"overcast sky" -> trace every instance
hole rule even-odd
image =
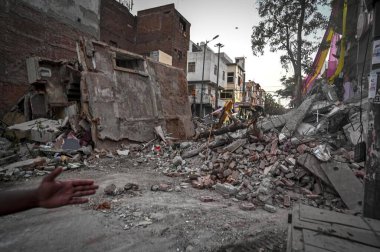
[[[242,56],[246,56],[246,80],[253,80],[261,84],[264,89],[268,91],[274,91],[280,89],[281,85],[279,79],[286,73],[281,67],[279,59],[280,53],[271,53],[267,50],[264,56],[254,57],[252,53],[250,39],[252,31],[252,26],[256,25],[259,21],[255,3],[255,0],[237,0],[233,1],[229,0],[135,0],[132,12],[134,15],[140,10],[151,8],[172,3],[174,3],[177,10],[191,23],[190,38],[193,42],[198,43],[213,38],[216,34],[220,37],[209,44],[217,53],[217,49],[213,46],[219,42],[226,46],[220,50],[233,58]]]

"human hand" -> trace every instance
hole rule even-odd
[[[39,207],[48,208],[53,208],[73,204],[82,204],[88,202],[88,198],[81,197],[95,194],[98,187],[99,186],[95,185],[93,180],[83,180],[85,179],[66,181],[57,181],[55,180],[61,173],[64,170],[60,167],[53,171],[43,179],[40,185],[37,190],[37,198]]]

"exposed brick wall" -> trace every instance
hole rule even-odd
[[[75,44],[77,39],[85,34],[74,29],[40,11],[35,9],[20,1],[5,0],[0,2],[0,68],[0,116],[10,109],[22,96],[29,87],[27,80],[27,73],[25,59],[31,56],[47,57],[53,59],[72,59],[76,58],[76,48]]]
[[[86,25],[80,24],[82,19],[78,18],[78,25],[72,24],[76,20],[71,18],[69,22],[65,22],[63,17],[58,17],[31,6],[25,1],[2,0],[0,4],[0,88],[2,94],[0,98],[0,117],[13,106],[19,100],[29,87],[27,81],[26,58],[32,56],[44,57],[54,59],[76,59],[76,41],[82,36],[94,38],[94,32],[86,34]],[[138,12],[136,17],[131,14],[126,7],[112,0],[102,0],[100,7],[100,39],[106,43],[115,42],[118,47],[137,53],[143,54],[160,49],[173,57],[173,65],[186,71],[187,53],[190,35],[190,24],[175,9],[173,4],[150,9]],[[180,30],[180,20],[184,24],[185,30]],[[77,3],[68,1],[71,5]]]
[[[137,25],[136,48],[136,52],[142,54],[157,50],[161,50],[173,57],[173,66],[181,68],[186,71],[187,57],[187,53],[190,37],[190,23],[175,9],[174,4],[171,4],[155,8],[139,11],[137,15]],[[181,28],[181,21],[183,25]]]
[[[175,8],[174,4],[167,5],[137,12],[137,16],[133,16],[126,7],[113,0],[102,0],[100,14],[101,12],[100,27],[100,39],[104,42],[111,44],[123,49],[140,54],[146,55],[152,51],[160,50],[172,56],[174,66],[178,67],[186,71],[187,59],[187,53],[190,37],[190,24]],[[181,29],[180,22],[182,22],[184,29]]]
[[[135,16],[132,15],[125,6],[113,0],[102,0],[100,10],[100,40],[111,45],[130,51],[135,52],[135,33],[136,35],[135,26]]]

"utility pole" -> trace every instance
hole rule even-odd
[[[205,59],[207,47],[207,44],[212,41],[219,37],[219,35],[217,35],[214,37],[209,41],[206,40],[206,41],[204,45],[203,65],[202,72],[201,92],[200,106],[199,115],[202,119],[203,115],[203,102],[204,84],[204,77]]]
[[[220,48],[223,47],[224,47],[224,45],[220,43],[219,43],[214,46],[217,47],[218,47],[218,54],[217,71],[217,78],[216,89],[216,93],[215,98],[216,96],[215,102],[216,100],[215,104],[216,102],[215,106],[215,109],[218,109],[218,104],[219,88],[219,74],[220,58]]]
[[[246,86],[245,77],[246,75],[244,70],[243,77],[243,81],[242,96],[242,102],[246,102]]]
[[[373,8],[374,12],[373,27],[373,39],[372,64],[370,77],[369,96],[368,94],[369,101],[368,120],[368,132],[366,156],[366,177],[365,182],[364,205],[363,211],[364,217],[366,217],[380,220],[380,122],[380,92],[379,94],[380,86],[380,0],[371,0],[373,1],[366,0],[368,8]]]

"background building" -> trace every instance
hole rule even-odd
[[[225,101],[230,100],[234,102],[241,102],[243,93],[245,78],[245,57],[238,57],[236,58],[235,59],[235,63],[231,62],[227,64],[227,78],[226,76],[227,81],[224,87],[224,89],[221,93],[221,99]]]
[[[199,110],[201,97],[202,75],[204,51],[204,45],[202,42],[200,45],[190,41],[189,45],[189,49],[187,57],[188,62],[187,73],[187,77],[189,88],[190,101],[192,105],[193,113],[199,114]],[[213,109],[224,105],[224,101],[218,98],[218,103],[216,106],[216,93],[218,69],[218,53],[215,53],[211,48],[207,46],[204,65],[204,82],[203,105],[203,115],[210,113]],[[225,53],[220,53],[219,72],[219,90],[222,90],[226,86],[227,76],[226,78],[227,68],[227,64],[232,62]]]
[[[245,85],[246,90],[245,94],[245,98],[244,100],[245,102],[249,102],[251,105],[252,106],[260,106],[264,107],[265,101],[265,93],[266,93],[264,89],[262,89],[260,84],[256,83],[253,81],[247,81]]]

